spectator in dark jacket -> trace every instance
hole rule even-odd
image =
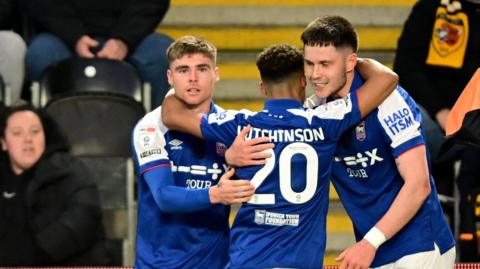
[[[445,1],[420,0],[416,3],[405,25],[398,43],[398,47],[394,64],[394,70],[399,74],[400,82],[405,88],[412,89],[410,93],[415,100],[424,106],[431,116],[443,128],[447,114],[472,76],[480,65],[480,10],[480,1],[471,0]],[[440,2],[448,2],[447,6]]]
[[[426,126],[426,129],[444,129],[448,113],[475,72],[480,66],[480,0],[419,0],[413,8],[405,24],[399,41],[394,64],[394,69],[400,77],[400,84],[406,88],[411,90],[410,94],[419,103],[423,105],[439,126]],[[460,192],[460,260],[464,262],[480,261],[479,237],[477,228],[480,223],[480,207],[475,210],[480,199],[480,170],[478,166],[480,151],[472,147],[466,147],[463,153],[460,157],[462,161],[457,181]],[[454,182],[453,163],[438,163],[451,153],[443,156],[433,156],[433,173],[436,180],[439,193],[451,195]],[[427,132],[427,139],[432,141],[436,134]],[[439,143],[428,143],[435,147],[443,141],[439,138]]]
[[[68,148],[61,138],[53,122],[41,112],[28,105],[21,105],[6,109],[0,122],[0,133],[2,152],[0,159],[0,266],[81,266],[110,265],[110,259],[107,253],[98,192],[96,185],[91,181],[89,173],[83,163],[68,153]]]
[[[26,45],[22,38],[16,33],[12,31],[17,13],[16,6],[16,0],[0,0],[0,74],[2,77],[8,90],[6,92],[10,98],[10,101],[15,101],[20,98],[24,77]]]
[[[118,60],[125,60],[135,66],[143,80],[152,83],[152,107],[157,107],[162,101],[165,94],[169,87],[166,76],[168,61],[166,57],[166,49],[172,41],[170,37],[154,31],[169,9],[169,0],[59,0],[28,0],[26,9],[41,33],[32,40],[27,52],[27,72],[31,80],[39,80],[44,70],[50,64],[76,55],[80,57],[89,58],[97,57]]]

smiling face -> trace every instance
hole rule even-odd
[[[356,54],[351,50],[347,48],[337,48],[331,45],[325,46],[314,46],[304,45],[304,65],[305,75],[318,97],[325,98],[330,96],[333,97],[342,97],[347,95],[349,91],[349,85],[346,83],[351,80],[356,62]]]
[[[34,166],[45,150],[45,135],[43,127],[39,117],[33,111],[19,111],[11,115],[8,119],[3,138],[1,140],[2,150],[7,151],[12,169],[17,175]]]
[[[192,54],[187,54],[171,62],[170,66],[167,72],[168,82],[175,88],[175,95],[189,105],[194,107],[209,106],[213,93],[214,85],[219,79],[218,69],[215,65],[213,60],[201,53],[196,53]]]

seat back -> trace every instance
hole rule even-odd
[[[135,220],[134,183],[134,165],[131,157],[130,134],[136,123],[145,113],[143,106],[131,97],[119,94],[102,92],[74,92],[67,95],[60,95],[50,100],[44,108],[59,126],[71,145],[71,151],[73,155],[80,157],[89,169],[99,189],[105,227],[110,248],[116,249],[111,253],[117,265],[129,266],[133,265],[134,253]]]
[[[49,101],[45,108],[58,124],[61,128],[71,144],[72,153],[77,156],[84,157],[92,156],[99,157],[131,157],[130,140],[130,133],[136,123],[145,113],[143,106],[131,98],[124,96],[115,94],[98,92],[96,93],[78,93],[66,96],[55,98]]]
[[[108,245],[115,266],[132,266],[134,262],[134,250],[136,219],[136,211],[134,199],[134,167],[132,158],[114,157],[82,157],[81,159],[91,172],[93,179],[97,184],[99,191],[102,208],[103,218],[103,223],[105,227]]]
[[[55,97],[68,95],[74,92],[112,92],[131,97],[145,106],[150,104],[150,95],[144,88],[138,72],[133,66],[126,62],[113,60],[96,58],[90,59],[74,57],[57,62],[51,65],[45,70],[39,83],[39,106],[44,106],[51,98]],[[32,97],[37,95],[32,93]]]

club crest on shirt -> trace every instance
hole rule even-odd
[[[227,149],[226,145],[222,144],[224,143],[216,142],[216,153],[220,156],[225,156],[225,153]]]
[[[364,141],[366,137],[366,134],[365,121],[361,121],[355,128],[356,138],[359,141]]]
[[[255,210],[255,215],[254,222],[259,225],[264,224],[265,222],[265,215],[266,211],[264,210]]]

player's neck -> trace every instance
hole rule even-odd
[[[303,102],[302,98],[298,93],[285,91],[286,92],[276,92],[273,94],[268,95],[269,99],[292,99],[296,100],[300,102]]]
[[[193,105],[188,105],[187,103],[186,108],[189,110],[197,114],[201,113],[202,114],[207,114],[210,112],[211,106],[211,99],[209,99],[199,104]]]
[[[268,91],[267,90],[267,95],[269,99],[292,99],[297,100],[302,103],[303,103],[305,96],[305,89],[300,84],[296,83],[279,83],[281,84],[274,85],[270,85]]]

